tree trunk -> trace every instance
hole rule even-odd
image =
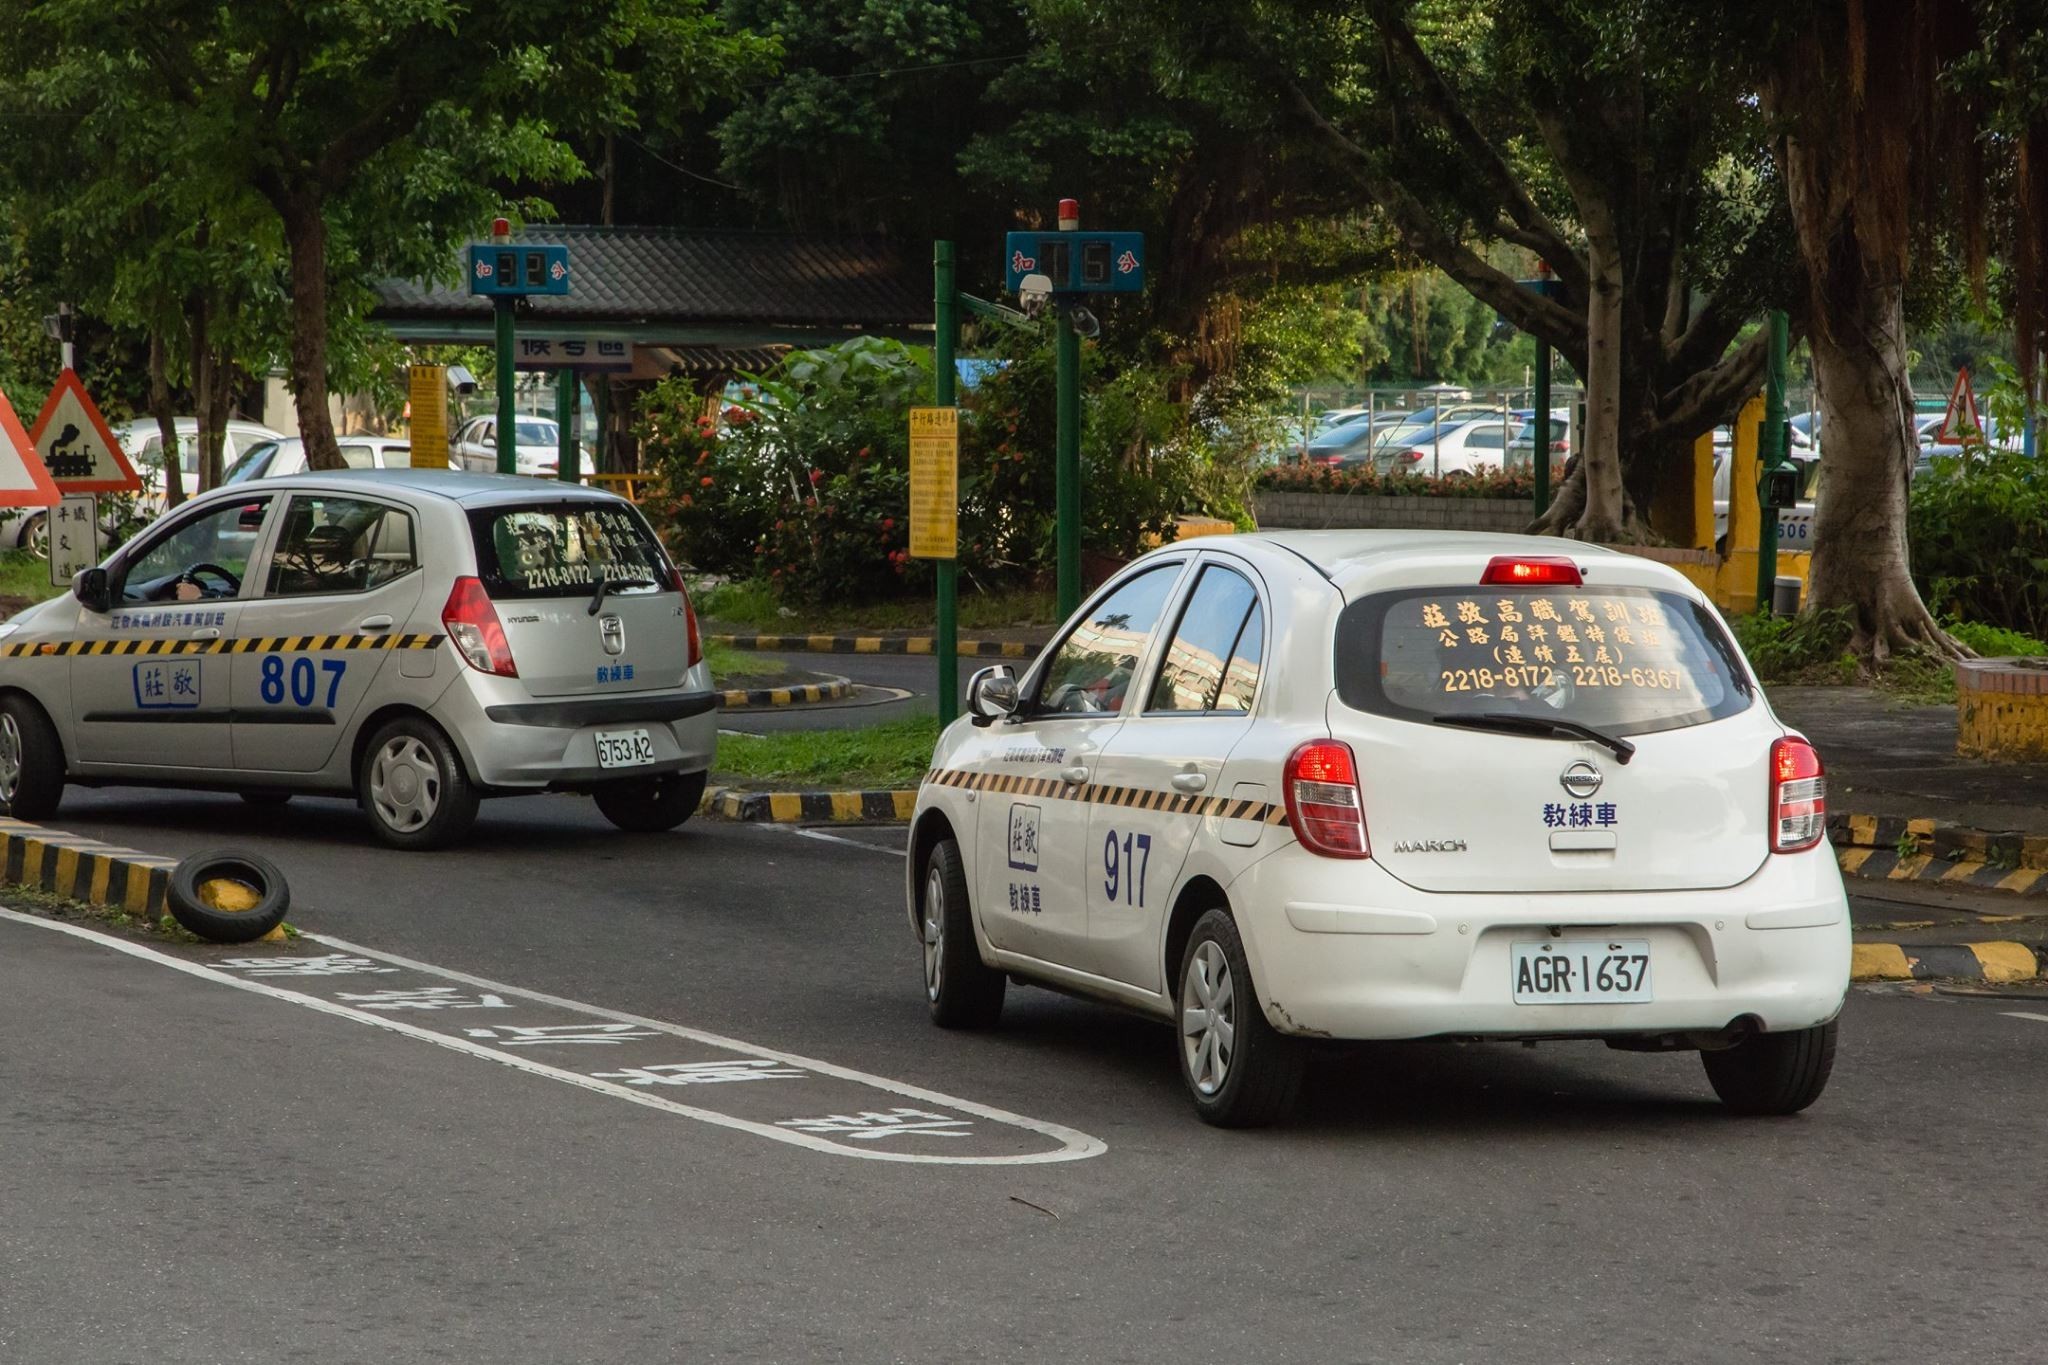
[[[161,449],[163,453],[166,506],[174,509],[186,499],[176,431],[175,411],[168,375],[167,349],[160,333],[152,332],[149,342],[149,380],[148,407],[159,427]]]
[[[277,206],[283,224],[290,261],[292,334],[290,352],[290,382],[297,411],[297,418],[309,468],[323,470],[346,468],[339,451],[329,407],[326,368],[328,332],[328,296],[326,276],[327,230],[318,198],[301,189],[287,194]]]
[[[1623,342],[1623,260],[1619,242],[1603,205],[1600,212],[1587,215],[1589,288],[1587,319],[1588,355],[1583,453],[1584,506],[1572,534],[1583,540],[1598,542],[1618,541],[1623,535],[1624,507],[1620,445],[1621,379]]]
[[[1911,438],[1913,407],[1899,286],[1864,282],[1852,292],[1830,291],[1830,318],[1810,337],[1823,406],[1824,454],[1815,505],[1814,548],[1807,601],[1807,612],[1849,607],[1854,625],[1852,649],[1880,663],[1895,650],[1925,648],[1957,652],[1925,608],[1910,577],[1907,532],[1908,490],[1917,448]]]
[[[201,417],[202,427],[199,468],[200,487],[209,490],[220,486],[224,472],[223,455],[226,423],[230,409],[235,372],[230,361],[216,350],[210,357],[209,368],[212,376],[211,389]]]
[[[613,225],[616,176],[615,135],[611,130],[604,134],[601,169],[601,191],[600,224],[607,227]]]
[[[208,306],[202,296],[194,295],[188,305],[187,317],[190,342],[190,371],[196,427],[195,440],[197,454],[196,491],[204,493],[216,485],[208,477],[206,453],[211,447],[211,429],[216,409],[214,395],[219,379],[215,363],[215,354],[210,342],[210,323]]]

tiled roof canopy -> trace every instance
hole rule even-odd
[[[841,327],[904,326],[931,322],[930,268],[911,265],[890,244],[870,238],[681,231],[653,228],[542,224],[513,233],[513,243],[565,243],[570,249],[573,293],[565,297],[533,297],[521,315],[562,324],[645,323],[688,325],[742,324]],[[492,304],[459,286],[392,280],[377,285],[376,318],[417,320],[489,317]]]

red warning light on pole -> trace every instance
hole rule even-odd
[[[1058,228],[1062,231],[1077,231],[1080,226],[1080,207],[1077,199],[1061,199],[1058,204],[1057,214]]]
[[[509,240],[510,232],[510,224],[508,218],[498,217],[492,220],[492,241],[501,243]]]

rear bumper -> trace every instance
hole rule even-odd
[[[1228,889],[1265,1015],[1282,1032],[1338,1038],[1633,1036],[1719,1030],[1743,1020],[1775,1032],[1814,1026],[1838,1014],[1849,984],[1850,925],[1839,872],[1826,844],[1804,854],[1772,857],[1744,884],[1715,891],[1522,895],[1431,894],[1409,888],[1371,862],[1337,862],[1289,845],[1246,870]],[[1638,1004],[1517,1004],[1512,995],[1511,944],[1556,938],[1637,938],[1650,942],[1652,1001]]]
[[[462,752],[474,780],[484,787],[515,791],[588,787],[601,783],[708,769],[715,754],[718,694],[710,690],[708,669],[700,662],[686,678],[686,687],[674,691],[538,702],[525,697],[516,683],[467,672],[436,703],[431,711]],[[600,730],[646,729],[654,754],[653,763],[617,770],[598,766],[595,737]]]

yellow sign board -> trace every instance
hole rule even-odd
[[[448,425],[446,368],[441,366],[415,365],[409,367],[410,463],[413,468],[445,469],[450,467]]]
[[[957,557],[958,447],[958,409],[953,407],[914,407],[910,409],[910,556],[925,559],[951,559]]]

